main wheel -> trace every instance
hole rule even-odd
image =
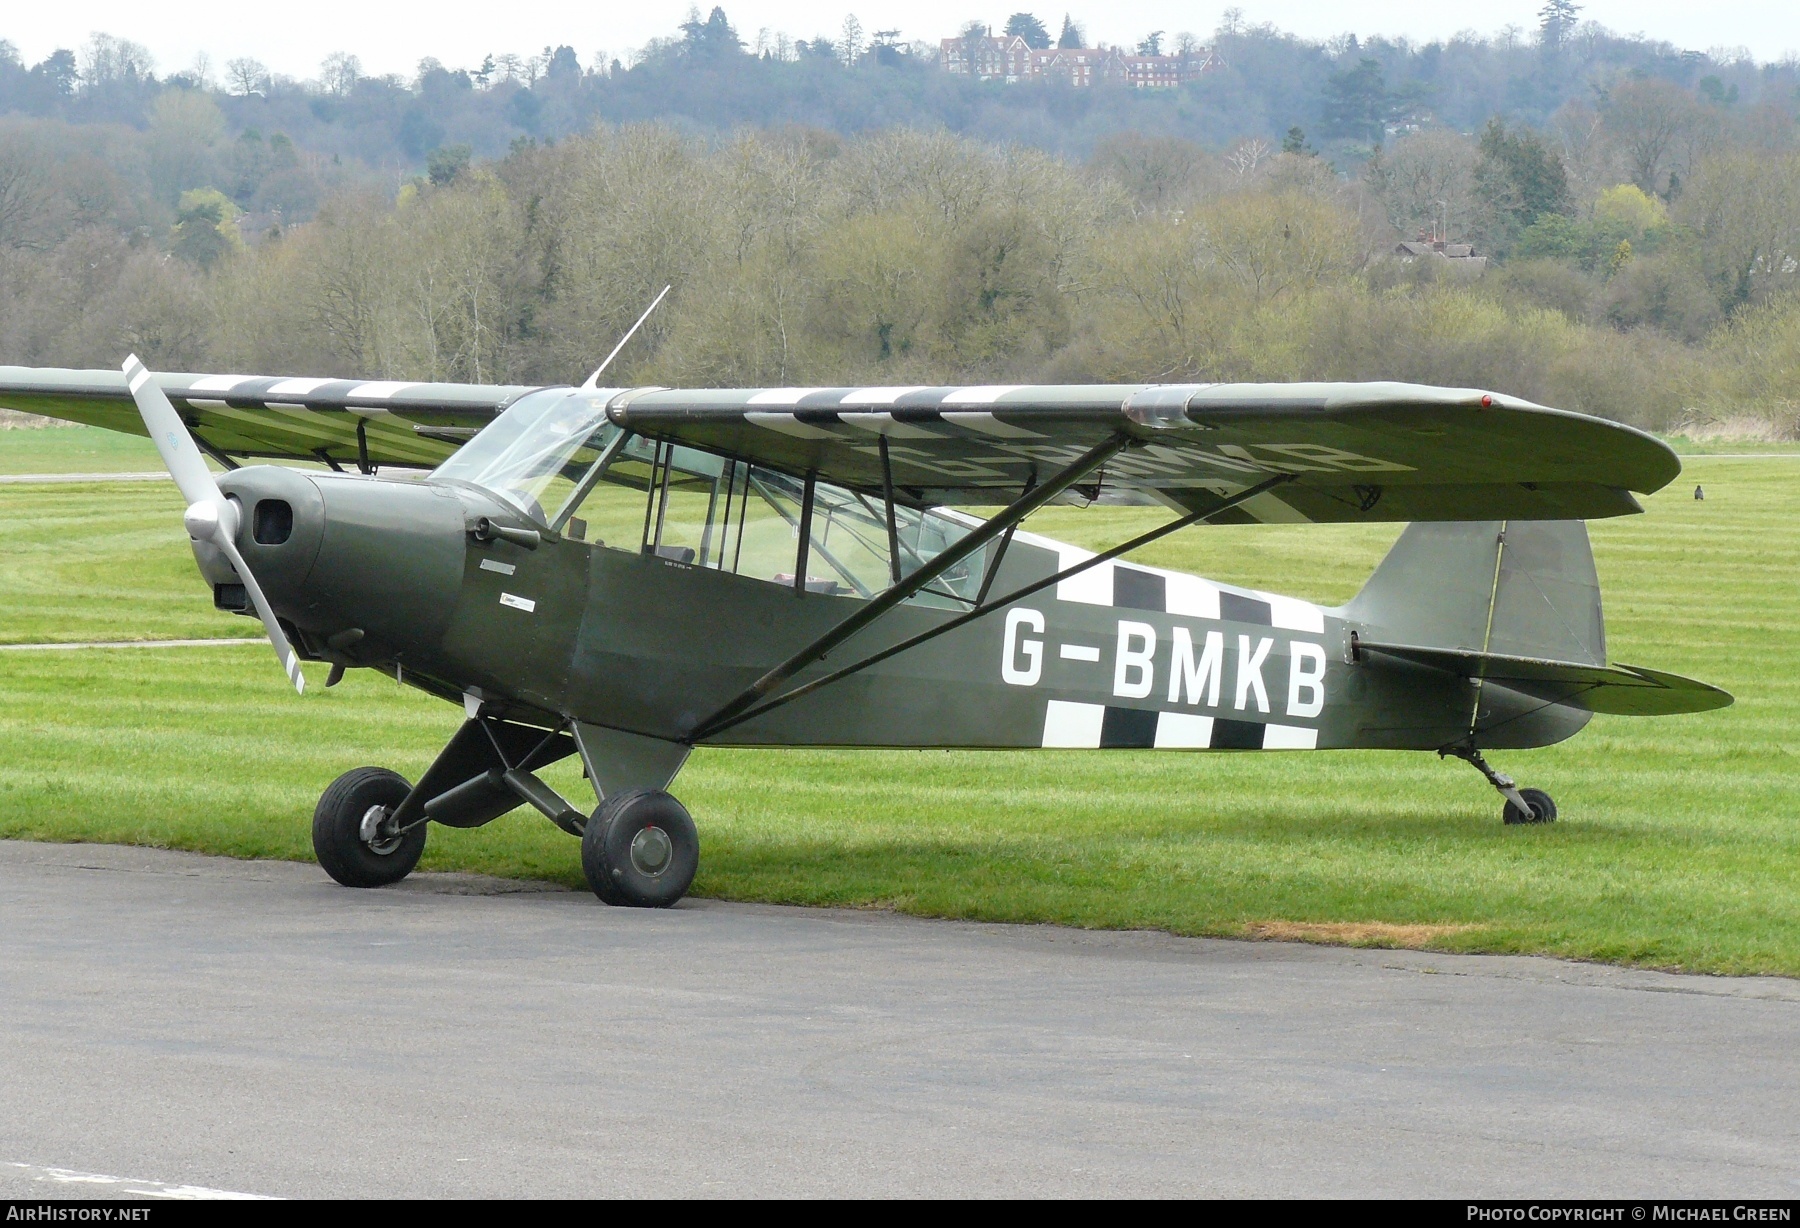
[[[1523,814],[1511,800],[1506,803],[1503,814],[1503,822],[1509,825],[1553,822],[1557,817],[1557,808],[1551,796],[1543,790],[1533,788],[1519,789],[1520,795],[1530,808],[1531,814]]]
[[[682,898],[692,881],[700,858],[697,831],[687,811],[674,797],[660,790],[631,789],[606,797],[588,822],[582,839],[582,864],[590,886],[604,903],[640,907],[668,907]]]
[[[346,886],[363,888],[389,885],[406,877],[417,865],[427,840],[423,823],[400,835],[382,827],[412,788],[399,774],[379,767],[363,767],[344,773],[324,791],[316,808],[313,823],[313,844],[318,862],[333,879]]]

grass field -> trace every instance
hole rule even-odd
[[[92,427],[54,427],[46,428],[17,428],[0,431],[0,473],[104,473],[154,470],[162,466],[154,446],[148,438]]]
[[[1497,756],[1503,768],[1556,794],[1564,819],[1547,828],[1503,828],[1497,799],[1469,768],[1421,754],[1182,755],[1147,752],[698,752],[676,786],[700,823],[704,852],[696,894],[740,899],[895,908],[926,915],[1562,955],[1695,970],[1800,975],[1800,637],[1793,614],[1800,573],[1800,459],[1697,458],[1648,515],[1593,525],[1614,659],[1693,674],[1732,689],[1739,703],[1724,712],[1658,720],[1601,717],[1564,747]],[[0,837],[131,842],[259,857],[308,858],[310,811],[321,788],[345,767],[381,762],[414,777],[447,738],[461,713],[365,673],[294,698],[265,646],[0,653]],[[0,487],[0,642],[248,636],[254,624],[212,611],[186,550],[172,486],[131,483]],[[1397,530],[1253,527],[1182,533],[1143,553],[1143,560],[1336,603],[1356,591]],[[532,813],[516,813],[476,832],[434,829],[423,865],[580,883],[576,843]],[[1155,519],[1155,512],[1055,510],[1033,520],[1037,531],[1098,546]],[[0,472],[27,471],[10,437],[87,432],[0,432]],[[154,468],[139,456],[117,468]]]

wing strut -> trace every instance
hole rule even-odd
[[[190,426],[187,431],[197,447],[228,470],[234,470],[240,467],[237,461],[223,451],[200,436],[196,430]]]
[[[768,672],[730,702],[700,722],[688,733],[686,741],[696,742],[725,726],[767,697],[771,691],[804,668],[825,657],[831,651],[1073,485],[1131,443],[1131,437],[1117,433],[1088,450],[1049,481],[1026,492],[998,513],[899,583],[883,591],[864,606]],[[805,531],[803,527],[802,546],[804,560]]]
[[[898,585],[902,579],[892,468],[887,436],[883,434],[878,436],[879,455],[882,468],[883,490],[885,502],[885,514],[890,564],[890,584]]]
[[[731,716],[712,718],[693,737],[709,736],[759,716],[960,627],[976,619],[1080,573],[1246,501],[1296,478],[1295,474],[1280,474],[1219,500],[1209,506],[1190,513],[999,598],[984,602],[951,620]],[[1005,530],[1009,538],[1016,523]]]

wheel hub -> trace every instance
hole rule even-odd
[[[387,806],[378,805],[370,807],[364,814],[359,824],[359,838],[373,853],[383,856],[392,854],[402,843],[402,835],[389,829],[390,810]]]
[[[649,825],[636,834],[630,846],[630,859],[635,870],[641,874],[653,878],[660,876],[668,867],[672,859],[672,841],[666,832],[660,827]]]

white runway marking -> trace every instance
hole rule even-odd
[[[19,474],[0,474],[0,484],[73,484],[77,483],[167,481],[169,476],[166,470],[150,471],[87,473]]]
[[[272,1200],[271,1196],[214,1189],[206,1187],[139,1180],[73,1170],[38,1166],[19,1163],[0,1164],[0,1169],[8,1169],[36,1181],[48,1182],[63,1186],[104,1186],[119,1194],[179,1200]],[[79,1190],[68,1190],[72,1194],[79,1194]]]
[[[0,644],[0,651],[57,651],[62,650],[212,647],[217,646],[268,645],[267,638],[224,637],[207,639],[179,639],[132,641],[59,642],[49,643]]]

